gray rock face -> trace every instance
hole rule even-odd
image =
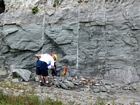
[[[69,73],[71,70],[72,72],[68,74],[77,75],[73,71],[78,71],[78,75],[97,77],[101,77],[107,79],[116,80],[128,84],[134,82],[139,81],[140,69],[139,71],[140,63],[139,65],[140,58],[139,54],[140,36],[139,34],[140,30],[139,11],[139,7],[140,1],[132,0],[127,1],[125,0],[93,0],[77,2],[77,0],[64,0],[55,7],[53,7],[54,1],[50,0],[45,1],[39,0],[34,1],[28,0],[28,2],[24,2],[24,0],[13,1],[9,0],[4,0],[6,11],[0,15],[0,63],[0,67],[6,66],[7,69],[12,64],[16,65],[20,65],[20,69],[27,68],[25,69],[35,70],[35,63],[37,59],[34,56],[35,53],[49,53],[51,48],[53,48],[53,53],[57,53],[59,58],[58,61],[58,65],[61,65],[60,70],[62,69],[64,64],[68,62],[69,68]],[[32,13],[32,7],[38,6],[39,10],[40,11],[35,14]]]
[[[120,69],[115,70],[111,70],[109,73],[110,74],[112,75],[108,75],[108,72],[107,74],[103,75],[106,77],[110,77],[110,79],[113,78],[117,80],[118,81],[124,82],[125,84],[129,84],[133,82],[135,82],[139,80],[139,76],[137,75],[136,70],[134,67],[129,66],[125,67],[124,68],[119,70]]]
[[[0,69],[0,79],[4,79],[3,78],[8,76],[8,73],[4,70],[1,68]]]

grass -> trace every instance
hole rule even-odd
[[[101,97],[97,97],[97,99],[94,105],[115,105],[115,101],[113,99],[111,103],[107,103],[107,100],[102,99]]]
[[[45,99],[46,100],[42,100],[38,97],[33,95],[37,94],[36,93],[34,88],[30,88],[27,86],[22,86],[22,88],[19,84],[15,83],[14,83],[11,81],[7,82],[0,82],[0,87],[10,89],[24,90],[24,92],[18,96],[14,96],[12,93],[7,95],[2,94],[2,92],[0,92],[0,105],[65,105],[65,104],[60,101],[57,100],[55,101],[49,98]],[[107,100],[105,100],[100,97],[98,97],[96,101],[93,105],[106,105]],[[73,103],[69,103],[69,104],[66,105],[77,105],[78,104]],[[115,101],[113,100],[111,103],[111,105],[115,105]],[[28,95],[25,93],[25,89],[27,91]],[[81,105],[79,103],[78,105]]]
[[[4,95],[1,91],[0,93],[0,105],[64,105],[62,102],[57,100],[55,101],[49,98],[48,98],[45,100],[41,100],[36,96],[26,95],[18,96],[8,95]],[[104,100],[99,97],[98,96],[96,103],[93,105],[106,105],[106,104],[105,100]],[[111,105],[115,105],[114,100]],[[71,105],[77,105],[77,104],[71,103],[73,104],[68,104]],[[81,105],[79,103],[78,105]]]
[[[99,97],[98,96],[96,103],[93,105],[106,105],[104,100]]]
[[[0,92],[0,105],[65,105],[63,103],[59,101],[55,101],[49,98],[45,100],[41,100],[36,96],[32,96],[26,95],[18,96],[18,97],[11,95],[5,95],[1,93],[3,92]]]
[[[0,105],[64,105],[62,102],[57,100],[55,101],[49,98],[45,99],[46,100],[41,100],[38,96],[34,96],[35,92],[36,93],[34,89],[32,88],[30,89],[26,86],[24,86],[20,87],[20,85],[16,83],[14,83],[11,81],[10,81],[6,83],[2,82],[2,84],[0,81],[0,87],[10,89],[25,90],[23,91],[28,90],[28,96],[27,94],[23,94],[16,96],[15,96],[11,93],[10,95],[10,93],[6,95],[4,94],[0,91]]]
[[[13,96],[12,94],[8,95],[6,95],[1,92],[0,93],[0,105],[65,105],[65,104],[60,101],[57,100],[55,101],[49,98],[48,98],[44,100],[42,100],[38,97],[30,94],[31,95],[25,95]],[[100,97],[98,97],[96,101],[93,105],[107,105],[106,101]],[[79,105],[81,104],[79,104],[71,103],[71,104],[70,103],[66,105]],[[113,100],[111,104],[111,105],[115,105],[115,101]],[[110,105],[109,103],[108,105]]]

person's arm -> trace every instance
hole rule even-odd
[[[35,57],[40,58],[41,56],[41,54],[35,54]]]
[[[56,67],[51,65],[51,68],[54,69],[56,69],[54,68]]]

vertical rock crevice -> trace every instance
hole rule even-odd
[[[5,5],[3,0],[0,0],[0,14],[4,12],[5,10]]]

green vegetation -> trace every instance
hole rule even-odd
[[[96,102],[95,105],[106,105],[104,100],[99,97],[98,97]]]
[[[55,3],[58,4],[59,4],[59,0],[55,0]]]
[[[59,101],[55,101],[49,98],[45,100],[38,100],[40,99],[36,96],[31,96],[27,95],[19,96],[18,97],[10,95],[5,95],[1,93],[3,92],[0,92],[0,105],[63,105],[63,103]]]
[[[34,7],[33,9],[32,7],[32,13],[34,13],[34,14],[38,12],[39,11],[38,7]]]
[[[6,83],[4,82],[0,82],[0,87],[8,89],[14,89],[28,91],[28,95],[25,93],[21,94],[17,96],[15,96],[11,93],[10,93],[6,95],[3,94],[1,90],[0,93],[0,105],[64,105],[62,102],[57,100],[55,101],[49,98],[48,98],[45,100],[41,100],[39,97],[35,96],[36,92],[35,92],[34,88],[29,89],[28,86],[22,86],[22,88],[19,84],[15,83],[14,83],[11,81]]]
[[[113,99],[112,102],[107,104],[106,100],[105,100],[100,97],[98,97],[94,105],[115,105],[115,101]]]
[[[56,7],[56,4],[53,4],[53,7]]]
[[[61,4],[63,1],[64,0],[55,0],[53,6],[53,7],[57,7],[56,6]]]
[[[6,82],[2,82],[1,78],[0,81],[1,81],[0,83],[0,87],[7,89],[11,89],[24,90],[24,92],[17,96],[14,96],[13,93],[10,93],[7,95],[2,94],[1,90],[0,93],[0,105],[66,105],[60,101],[57,100],[55,101],[49,98],[45,99],[46,100],[42,100],[38,97],[34,95],[36,94],[35,88],[31,87],[33,88],[29,88],[27,84],[27,86],[25,85],[21,86],[17,83],[11,82],[13,81]],[[96,101],[93,105],[107,105],[107,100],[105,100],[100,97],[98,97]],[[69,105],[81,105],[79,104],[75,104],[75,102],[73,103],[66,104]],[[115,101],[113,101],[115,100],[111,101],[111,105],[115,105]]]

